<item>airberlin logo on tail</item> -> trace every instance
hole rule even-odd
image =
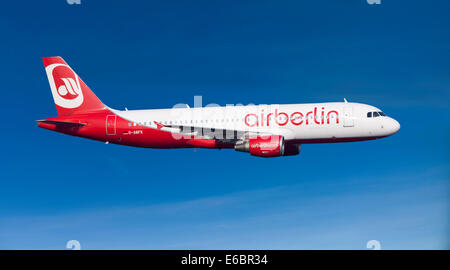
[[[83,95],[79,78],[71,68],[64,64],[58,64],[52,64],[46,67],[47,77],[48,75],[49,82],[56,105],[65,108],[76,108],[80,106],[83,102]]]
[[[80,87],[75,81],[73,78],[61,78],[61,79],[64,83],[64,85],[60,85],[57,89],[58,92],[60,96],[64,97],[68,95],[69,94],[73,96],[78,96],[81,91]]]

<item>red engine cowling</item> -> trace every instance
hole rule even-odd
[[[252,156],[269,157],[287,156],[296,155],[300,153],[300,144],[285,144],[283,136],[273,135],[274,136],[257,137],[249,138],[248,140],[235,144],[235,150],[245,152],[249,152]]]
[[[256,137],[250,138],[243,142],[235,144],[235,148],[237,151],[248,152],[253,156],[268,157],[276,157],[284,155],[284,137],[277,135],[272,136]]]
[[[276,157],[284,155],[284,137],[277,135],[272,136],[261,137],[249,138],[249,153],[254,156],[267,157]]]

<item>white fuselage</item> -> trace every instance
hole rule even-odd
[[[331,103],[293,104],[281,105],[262,105],[240,106],[185,108],[160,109],[148,110],[131,110],[123,111],[113,110],[115,114],[129,121],[129,125],[157,128],[159,124],[163,126],[160,130],[176,133],[181,131],[188,132],[187,127],[215,130],[223,130],[253,133],[282,135],[286,141],[301,141],[327,139],[352,138],[375,138],[388,136],[397,132],[400,128],[400,124],[392,118],[382,115],[378,115],[374,117],[368,117],[368,113],[382,112],[378,108],[365,104],[345,102],[333,102]]]

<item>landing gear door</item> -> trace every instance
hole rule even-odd
[[[344,122],[343,126],[346,127],[353,127],[354,125],[353,110],[353,106],[348,105],[344,105]]]

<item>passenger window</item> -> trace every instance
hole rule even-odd
[[[372,112],[368,112],[367,114],[367,118],[371,118],[372,116]]]

